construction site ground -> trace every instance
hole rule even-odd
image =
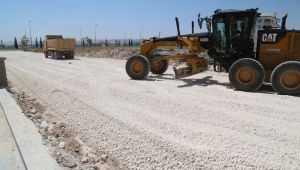
[[[178,80],[174,79],[171,66],[165,74],[161,76],[150,74],[146,81],[139,81],[131,80],[127,75],[125,69],[125,60],[102,58],[88,58],[75,56],[75,60],[59,60],[45,59],[42,53],[37,53],[17,51],[0,51],[0,57],[7,57],[6,64],[7,74],[11,89],[22,108],[25,115],[39,126],[45,142],[54,157],[63,168],[76,168],[83,167],[88,164],[89,168],[116,169],[300,169],[300,96],[293,96],[277,95],[269,85],[265,85],[257,92],[243,92],[234,90],[229,83],[227,74],[210,71]],[[73,163],[65,164],[67,158],[74,158]],[[39,124],[45,120],[48,126]],[[38,116],[31,114],[38,111]],[[53,130],[49,132],[50,125]]]

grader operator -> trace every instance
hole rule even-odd
[[[178,36],[163,38],[152,38],[143,42],[140,48],[140,55],[130,57],[126,64],[126,73],[133,79],[145,79],[150,71],[154,74],[162,74],[168,69],[168,61],[175,61],[175,63],[185,63],[185,67],[174,67],[175,74],[176,78],[185,77],[199,73],[208,69],[208,60],[198,55],[202,53],[207,53],[209,57],[213,58],[214,64],[214,71],[220,71],[229,72],[229,79],[234,88],[238,90],[249,91],[254,91],[261,87],[264,82],[270,82],[274,90],[280,94],[295,95],[300,93],[300,30],[287,30],[285,26],[287,16],[283,17],[281,28],[268,28],[258,31],[257,39],[253,39],[255,24],[257,19],[260,15],[256,9],[249,9],[245,10],[216,10],[214,14],[210,17],[202,18],[198,15],[198,23],[201,29],[203,21],[206,21],[208,33],[194,33],[186,35],[181,35],[180,32],[178,19],[176,18]],[[157,50],[171,49],[172,53],[157,53]],[[257,41],[257,48],[254,50],[254,41]]]

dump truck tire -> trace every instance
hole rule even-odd
[[[74,52],[70,52],[66,57],[68,59],[74,59]]]
[[[283,63],[282,63],[276,67],[273,71],[271,75],[271,83],[274,90],[279,94],[291,95],[295,95],[300,94],[300,62],[296,61],[288,61]]]
[[[68,55],[64,57],[66,58],[64,59],[74,59],[74,55]]]
[[[61,58],[62,56],[60,52],[59,51],[55,51],[53,55],[55,56],[53,56],[55,60],[56,59],[57,60]]]
[[[152,66],[151,67],[151,72],[154,74],[161,74],[165,73],[165,72],[168,68],[169,64],[168,66],[168,62],[167,60],[163,60],[159,62],[159,64]]]
[[[144,80],[148,75],[150,71],[150,64],[149,60],[145,57],[140,55],[136,56],[133,56],[128,59],[126,63],[126,71],[129,77],[136,80]]]
[[[261,63],[253,59],[248,58],[244,58],[237,61],[230,67],[229,74],[229,79],[231,84],[235,89],[243,91],[254,91],[259,89],[262,85],[264,81],[265,77],[265,73],[264,68]]]
[[[69,59],[74,59],[74,52],[71,52],[69,56]]]

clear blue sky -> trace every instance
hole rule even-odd
[[[174,19],[175,15],[180,18],[182,31],[184,33],[189,33],[191,29],[191,21],[197,19],[197,13],[201,12],[203,16],[210,16],[215,9],[235,9],[260,8],[260,12],[268,12],[273,11],[277,12],[277,15],[280,19],[285,13],[289,14],[286,27],[300,29],[300,0],[0,0],[0,39],[5,42],[13,40],[13,37],[21,38],[26,27],[28,33],[29,27],[28,21],[31,20],[32,34],[33,37],[44,37],[45,34],[61,34],[67,37],[71,37],[80,38],[80,27],[84,36],[88,36],[94,39],[94,34],[95,24],[98,24],[97,29],[97,38],[101,39],[124,38],[126,32],[127,38],[139,38],[141,30],[143,38],[155,36],[160,32],[162,36],[176,35],[176,29]]]

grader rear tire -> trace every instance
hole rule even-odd
[[[136,80],[145,80],[148,75],[150,71],[150,64],[149,60],[145,57],[140,55],[136,56],[134,56],[130,57],[126,63],[126,71],[129,77]]]
[[[243,91],[254,91],[259,89],[262,85],[264,81],[265,77],[265,72],[263,66],[257,61],[253,59],[248,58],[244,58],[237,61],[232,65],[229,71],[229,78],[230,82],[235,89]]]
[[[167,60],[163,60],[159,62],[157,63],[159,64],[152,66],[151,67],[151,72],[154,74],[163,74],[168,68],[168,62]]]
[[[282,63],[276,67],[273,71],[271,75],[271,83],[274,90],[279,94],[291,95],[295,95],[300,94],[300,62],[296,61],[288,61],[283,63]]]

